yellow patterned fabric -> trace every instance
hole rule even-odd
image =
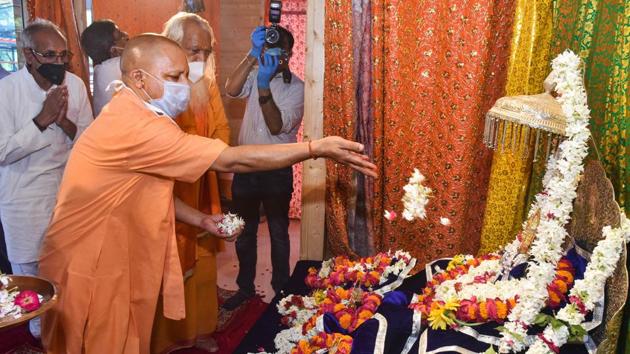
[[[533,156],[532,143],[520,145],[519,149],[497,150],[494,154],[485,214],[481,237],[480,254],[494,251],[511,240],[520,228],[525,210],[525,201],[528,190]],[[518,0],[515,15],[506,89],[507,96],[539,93],[543,91],[543,82],[550,70],[550,48],[553,24],[552,11],[552,0]],[[514,138],[509,130],[504,138],[509,141]],[[525,130],[522,130],[519,140],[523,141],[525,137]],[[527,155],[526,159],[521,157]]]

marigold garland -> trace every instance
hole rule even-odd
[[[515,307],[518,297],[503,300],[496,298],[473,297],[468,299],[460,299],[454,298],[444,301],[435,299],[437,287],[448,280],[454,280],[468,273],[471,269],[479,266],[486,261],[498,260],[501,256],[490,254],[475,258],[460,255],[453,258],[445,270],[434,275],[423,290],[421,294],[417,295],[417,301],[411,304],[410,308],[421,312],[425,321],[434,329],[444,330],[450,327],[455,328],[461,325],[494,321],[501,323],[506,320],[510,312]],[[552,309],[558,308],[566,300],[566,295],[573,283],[575,271],[572,264],[564,257],[558,264],[554,280],[548,287],[549,298],[547,304]],[[476,281],[483,282],[493,278],[496,274],[491,274]],[[461,292],[461,288],[457,289],[461,284],[456,283],[456,290]]]
[[[320,332],[315,336],[307,340],[300,340],[295,348],[291,349],[291,354],[313,354],[322,349],[329,349],[329,352],[333,352],[339,354],[350,354],[353,340],[350,336],[337,333],[330,333]]]
[[[362,258],[357,261],[354,261],[345,256],[339,256],[324,262],[320,270],[313,267],[309,268],[305,283],[310,287],[316,289],[325,289],[329,287],[342,286],[349,286],[362,287],[366,289],[371,289],[387,281],[390,275],[394,275],[398,276],[411,263],[412,259],[409,253],[400,251],[392,252],[379,252],[376,256]]]

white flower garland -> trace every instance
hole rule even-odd
[[[581,61],[577,55],[567,50],[552,61],[552,73],[563,112],[567,119],[566,133],[568,138],[561,143],[559,149],[559,156],[556,160],[550,159],[550,169],[546,175],[544,192],[538,195],[535,203],[530,212],[530,216],[540,209],[541,219],[536,232],[537,237],[532,244],[529,254],[534,258],[529,263],[526,280],[522,284],[517,304],[510,314],[502,332],[499,348],[500,353],[516,352],[524,350],[527,346],[525,342],[527,330],[545,305],[547,298],[546,286],[554,280],[554,269],[562,254],[562,245],[567,233],[564,227],[570,218],[580,176],[584,169],[583,161],[588,152],[588,141],[590,134],[588,127],[590,112],[587,106],[587,99],[580,68]]]
[[[404,206],[404,210],[402,214],[403,218],[409,221],[419,218],[420,219],[426,219],[426,205],[428,204],[429,198],[432,192],[432,189],[421,184],[425,179],[418,169],[414,169],[414,172],[410,178],[408,184],[403,187],[405,193],[402,199]]]
[[[385,268],[379,281],[379,285],[381,285],[389,280],[390,275],[399,276],[404,272],[411,262],[413,258],[410,253],[400,250],[396,250],[393,255],[390,249],[387,254],[394,259],[397,259],[395,263]]]
[[[504,301],[514,297],[519,294],[521,280],[517,279],[505,280],[495,282],[497,276],[501,274],[502,266],[500,259],[492,259],[481,262],[478,266],[470,268],[468,272],[454,279],[445,281],[435,288],[435,298],[433,299],[446,302],[453,299],[462,300],[467,300],[475,297],[482,300],[489,299],[498,299]],[[487,281],[483,283],[478,282],[479,277],[488,277]]]
[[[587,266],[583,279],[577,280],[570,292],[571,302],[559,311],[555,317],[562,322],[571,326],[579,326],[583,329],[582,324],[585,320],[586,314],[594,309],[597,302],[603,301],[606,281],[614,272],[622,252],[624,244],[630,242],[630,222],[622,212],[622,219],[620,227],[613,229],[609,226],[604,227],[602,231],[604,239],[599,241],[592,254],[591,259]],[[566,325],[554,328],[552,325],[548,325],[543,332],[542,337],[538,337],[529,349],[526,354],[551,354],[555,353],[545,341],[552,343],[558,348],[565,344],[569,337],[569,330]],[[581,304],[583,308],[579,309]]]

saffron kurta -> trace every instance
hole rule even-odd
[[[197,235],[201,230],[188,224],[177,222],[176,227],[178,251],[185,281],[186,319],[178,321],[169,320],[162,315],[159,307],[156,315],[151,346],[151,353],[165,353],[177,348],[193,346],[198,339],[205,339],[215,332],[218,314],[216,252],[223,248],[222,241],[212,237],[197,240]],[[184,132],[221,140],[228,143],[230,134],[229,126],[225,113],[219,89],[216,83],[210,84],[205,80],[197,85],[207,84],[202,101],[193,94],[193,102],[187,111],[177,118],[176,122]],[[194,183],[176,182],[174,192],[176,196],[189,205],[210,214],[221,213],[220,197],[217,174],[213,171],[209,171]]]
[[[40,258],[40,275],[57,283],[60,290],[59,303],[43,317],[42,339],[49,353],[149,353],[150,337],[160,286],[164,300],[163,310],[166,317],[179,320],[185,316],[182,274],[176,247],[173,193],[174,180],[193,182],[205,173],[226,146],[222,141],[186,134],[169,117],[156,115],[129,89],[123,88],[103,110],[98,118],[80,138],[70,156],[61,185],[52,220],[44,240]]]

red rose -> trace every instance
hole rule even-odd
[[[15,305],[21,307],[24,311],[29,312],[35,311],[35,310],[39,309],[41,305],[37,293],[31,290],[25,290],[20,292],[17,296],[14,301]]]

